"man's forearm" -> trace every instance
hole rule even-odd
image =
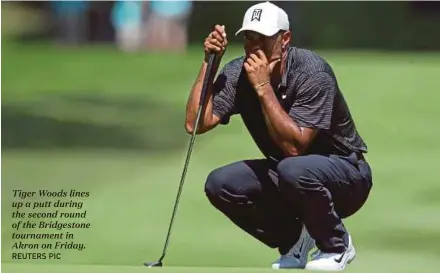
[[[207,60],[204,60],[201,67],[198,75],[195,82],[192,87],[191,93],[189,97],[187,102],[186,113],[186,126],[187,130],[192,128],[193,124],[196,119],[198,107],[199,106],[204,79],[207,72]],[[212,118],[213,113],[212,82],[217,71],[219,66],[219,60],[214,65],[212,74],[209,80],[208,88],[206,98],[204,109],[202,116],[201,123],[199,129],[203,131],[204,125],[208,125]]]
[[[298,155],[303,142],[303,135],[301,129],[284,110],[279,103],[271,86],[269,85],[265,85],[257,92],[262,108],[263,113],[270,133],[275,142],[280,146],[287,155]]]
[[[270,135],[275,142],[280,146],[281,146],[281,140],[274,129],[269,117],[265,109],[264,110],[264,106],[262,106],[262,110],[266,125],[268,129]]]

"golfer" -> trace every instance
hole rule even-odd
[[[244,159],[215,169],[207,177],[205,191],[210,203],[243,230],[269,247],[277,249],[282,256],[272,264],[272,268],[303,268],[315,270],[341,270],[355,258],[355,250],[350,235],[341,220],[354,214],[365,204],[372,186],[372,175],[371,170],[363,155],[368,149],[356,128],[355,123],[330,65],[321,57],[309,50],[290,46],[292,35],[287,14],[273,3],[265,2],[250,7],[245,13],[242,26],[237,32],[244,40],[244,56],[237,57],[223,66],[217,77],[211,77],[204,111],[197,134],[201,134],[213,129],[219,124],[228,124],[231,116],[240,115],[253,140],[264,156],[260,159]],[[186,115],[186,131],[192,134],[209,53],[217,53],[216,73],[228,43],[225,25],[216,25],[204,42],[205,59],[189,96]],[[316,250],[308,261],[308,254],[316,245]]]

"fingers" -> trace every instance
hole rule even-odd
[[[261,50],[257,50],[256,52],[249,55],[249,59],[250,57],[255,63],[261,65],[269,63],[263,51]]]
[[[251,67],[257,67],[258,65],[258,60],[256,60],[251,57],[247,58],[245,63],[249,65]]]
[[[225,39],[227,35],[226,36],[225,27],[224,25],[217,25],[214,27],[214,31],[213,31],[216,35],[216,37],[219,41],[223,42]]]
[[[248,59],[252,60],[253,62],[253,63],[257,64],[261,64],[262,62],[260,58],[255,54],[251,53],[253,54],[250,54]]]
[[[217,43],[222,46],[224,45],[224,38],[221,32],[220,32],[216,30],[215,29],[212,33],[211,31],[210,38]]]
[[[256,53],[256,54],[261,61],[265,63],[269,62],[268,61],[265,54],[264,53],[261,49],[258,49]]]
[[[213,32],[212,31],[212,36],[218,41],[220,42],[223,47],[226,47],[227,45],[227,35],[225,30],[225,26],[223,25],[216,25]]]
[[[246,71],[250,71],[251,70],[251,66],[246,62],[245,61],[244,65],[243,65]]]
[[[207,38],[204,43],[205,51],[214,52],[220,52],[222,50],[222,46],[213,41],[209,38]]]
[[[205,40],[204,47],[205,45],[205,50],[218,52],[223,51],[225,50],[228,43],[226,36],[225,27],[224,25],[216,25],[213,30],[208,36]]]
[[[214,37],[210,37],[212,38],[209,38],[209,42],[213,45],[214,45],[220,48],[224,47],[223,42],[218,40],[218,39]]]

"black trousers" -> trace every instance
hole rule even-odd
[[[366,161],[354,153],[350,156],[330,155],[307,155],[287,158],[277,163],[268,159],[245,160],[229,164],[214,170],[208,175],[205,187],[205,192],[211,204],[225,215],[239,227],[269,247],[278,249],[281,254],[286,253],[296,242],[299,238],[303,223],[307,228],[310,234],[316,241],[317,247],[323,251],[340,253],[344,251],[348,243],[348,234],[341,220],[352,215],[362,207],[368,198],[372,185],[372,175],[370,167]]]

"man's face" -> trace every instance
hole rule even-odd
[[[252,31],[244,31],[244,48],[246,56],[248,56],[253,53],[260,49],[264,52],[269,62],[280,57],[282,53],[282,47],[284,40],[284,33],[279,33],[269,37]]]

